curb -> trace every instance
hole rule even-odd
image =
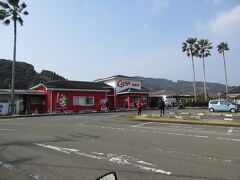
[[[32,117],[36,117],[53,116],[61,116],[74,115],[91,114],[95,114],[112,113],[121,113],[125,112],[138,111],[136,110],[111,110],[109,111],[96,111],[98,112],[94,111],[79,112],[63,113],[65,112],[61,113],[56,113],[40,114],[36,114],[22,115],[6,116],[0,116],[0,119],[4,119],[17,118],[15,119],[19,118]]]
[[[177,121],[166,120],[152,119],[140,118],[142,119],[138,118],[132,119],[135,121],[143,121],[154,122],[165,123],[180,124],[184,124],[199,125],[217,126],[233,127],[240,127],[240,124],[230,123],[214,123],[216,122],[212,123],[201,122],[197,121],[199,122],[189,121],[183,121],[175,120]]]

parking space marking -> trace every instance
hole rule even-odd
[[[132,127],[138,127],[143,126],[149,124],[153,124],[155,122],[146,122],[148,123],[143,123],[131,126]]]
[[[0,168],[3,167],[10,171],[14,171],[20,173],[22,173],[26,175],[30,178],[34,180],[40,180],[40,176],[35,174],[32,174],[32,173],[25,170],[20,169],[15,167],[12,165],[8,163],[2,162],[0,160]]]
[[[13,129],[0,129],[0,131],[16,131]]]
[[[85,121],[80,123],[76,126],[82,126],[86,123],[90,121]]]
[[[78,155],[82,156],[99,160],[104,160],[110,162],[119,164],[124,165],[136,167],[143,170],[150,171],[157,173],[168,175],[171,175],[172,173],[173,172],[163,170],[156,167],[158,166],[151,163],[143,161],[127,155],[107,154],[100,152],[88,152],[90,153],[81,152],[80,150],[76,149],[59,147],[50,145],[41,144],[35,143],[35,145],[45,148],[46,148],[60,152],[70,155],[71,154]]]
[[[226,134],[230,135],[233,131],[233,127],[231,127],[228,131],[228,133]]]
[[[240,139],[234,139],[228,138],[216,137],[216,139],[221,140],[235,141],[240,142]]]
[[[142,126],[151,123],[155,123],[153,122],[149,122],[147,123],[143,123],[130,127],[135,127],[137,126],[139,128],[130,129],[126,128],[122,128],[106,126],[88,125],[86,126],[89,127],[96,128],[107,129],[120,131],[128,131],[137,132],[146,133],[161,134],[165,135],[180,136],[190,137],[202,139],[213,139],[224,140],[231,141],[240,142],[240,139],[234,139],[222,137],[217,137],[205,135],[190,134],[184,133],[167,132],[157,131],[160,129],[158,128]],[[85,126],[84,124],[83,126]]]
[[[233,161],[228,159],[223,159],[211,156],[202,155],[193,153],[184,152],[169,150],[160,149],[156,148],[152,148],[153,150],[160,151],[164,153],[175,154],[183,156],[190,156],[200,159],[202,159],[216,161],[221,161],[223,162],[230,163]]]

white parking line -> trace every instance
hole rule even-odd
[[[203,159],[216,161],[220,161],[228,163],[230,163],[233,161],[228,159],[215,158],[217,157],[202,155],[193,153],[183,152],[169,150],[165,150],[156,148],[152,148],[153,150],[160,151],[166,153],[173,154],[177,154],[183,156],[181,155],[187,156],[191,156],[199,159]]]
[[[130,126],[133,127],[137,127],[144,126],[145,125],[155,123],[153,122],[146,122],[148,123],[143,123],[136,125]]]
[[[228,131],[229,134],[233,132],[233,127],[231,127]]]
[[[127,155],[108,154],[106,154],[99,152],[89,152],[91,153],[79,152],[81,151],[76,149],[64,148],[50,145],[40,144],[36,143],[35,145],[53,150],[68,154],[73,154],[82,156],[86,157],[101,160],[105,160],[114,163],[131,166],[139,168],[143,170],[150,171],[167,175],[171,175],[172,173],[169,171],[167,171],[160,169],[155,168],[157,167],[157,166],[151,163],[150,163],[140,160],[137,159]]]
[[[188,134],[181,133],[167,132],[157,131],[159,130],[158,128],[142,126],[151,123],[155,123],[153,122],[149,122],[147,123],[143,123],[136,125],[130,127],[139,127],[137,128],[131,129],[121,128],[106,126],[100,126],[92,125],[88,125],[88,127],[100,128],[105,129],[117,130],[117,131],[121,130],[122,131],[130,131],[134,132],[149,133],[168,135],[179,136],[191,137],[195,138],[208,139],[215,139],[222,140],[235,141],[240,142],[240,139],[233,139],[221,137],[216,137],[204,135]],[[144,129],[146,130],[143,130]]]
[[[13,129],[0,129],[0,131],[16,131]]]
[[[80,123],[76,126],[82,126],[89,121],[85,121]]]
[[[32,179],[35,180],[40,180],[40,176],[38,175],[36,175],[24,170],[24,171],[14,168],[14,166],[8,163],[5,163],[0,161],[0,169],[1,167],[1,166],[7,169],[7,170],[19,172],[22,172]]]
[[[223,140],[233,141],[237,141],[240,142],[240,139],[234,139],[228,138],[216,137],[216,139]]]

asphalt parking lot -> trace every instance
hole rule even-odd
[[[227,180],[240,178],[240,128],[232,127],[222,127],[195,125],[171,124],[166,123],[150,122],[128,121],[119,119],[119,115],[137,112],[126,112],[124,113],[102,113],[62,116],[30,117],[0,119],[0,169],[1,179],[33,179],[37,180],[44,179],[82,179],[91,180],[103,174],[111,171],[115,171],[120,179],[186,179],[218,179]],[[152,113],[157,111],[147,111],[147,113]]]

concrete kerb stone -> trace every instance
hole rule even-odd
[[[228,121],[232,121],[234,119],[232,118],[224,118],[224,120]]]
[[[181,112],[182,115],[190,115],[190,112]]]
[[[78,115],[87,114],[108,113],[127,112],[129,111],[117,110],[112,110],[107,112],[103,111],[95,111],[83,112],[85,111],[77,112],[71,112],[67,113],[63,112],[54,112],[43,114],[38,114],[32,113],[34,114],[21,115],[5,116],[0,116],[0,119],[18,118],[30,117],[34,117],[51,116],[60,116],[65,115],[63,116],[72,115]]]
[[[176,119],[182,119],[184,117],[182,116],[175,116]]]
[[[173,120],[161,119],[148,118],[140,117],[139,116],[135,118],[134,121],[138,121],[153,122],[158,123],[156,122],[162,123],[166,123],[179,124],[183,124],[200,125],[216,126],[233,127],[240,127],[240,124],[233,123],[229,121],[229,123],[221,123],[221,120],[219,123],[215,122],[205,122],[201,120],[202,121],[191,121],[184,119],[177,119]]]
[[[190,115],[190,119],[194,119],[201,120],[203,118],[200,116],[193,116],[195,115],[191,116]]]

